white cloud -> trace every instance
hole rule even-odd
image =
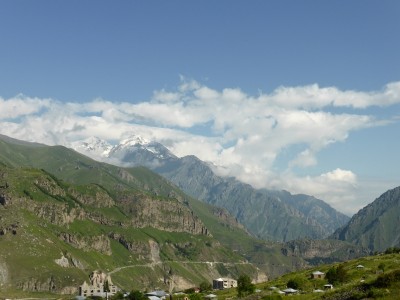
[[[375,126],[387,124],[388,120],[380,120],[373,116],[364,114],[359,108],[374,106],[388,106],[400,102],[400,82],[389,83],[379,92],[342,91],[334,87],[321,88],[317,84],[300,87],[281,87],[269,94],[248,95],[238,88],[226,88],[219,91],[192,80],[181,78],[181,84],[175,91],[157,90],[150,101],[138,103],[112,102],[99,98],[85,103],[64,103],[49,99],[30,98],[23,96],[0,100],[0,133],[21,139],[46,143],[70,145],[74,141],[94,136],[114,142],[127,137],[133,132],[163,143],[179,156],[194,154],[203,160],[213,162],[221,174],[232,176],[258,187],[283,188],[293,192],[300,192],[319,196],[337,208],[345,201],[350,201],[358,187],[357,176],[349,170],[338,169],[315,176],[297,177],[294,168],[318,167],[318,152],[334,143],[345,142],[351,132]],[[283,167],[276,167],[278,157],[297,145],[302,145],[286,159]],[[334,112],[333,107],[345,107],[347,113]]]
[[[267,96],[268,100],[281,107],[292,108],[297,108],[312,109],[321,108],[329,106],[343,107],[364,108],[371,106],[387,106],[400,102],[400,82],[393,82],[386,85],[382,91],[376,92],[344,91],[339,90],[335,87],[331,87],[321,88],[316,84],[306,86],[292,87],[281,87],[275,90],[271,96]]]
[[[10,119],[19,118],[19,117],[33,114],[38,113],[42,110],[49,107],[51,100],[49,99],[30,98],[23,95],[19,95],[15,97],[7,100],[0,97],[0,119]]]

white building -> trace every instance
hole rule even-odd
[[[237,287],[237,281],[233,279],[229,278],[219,278],[213,280],[213,289],[221,289],[232,288]]]

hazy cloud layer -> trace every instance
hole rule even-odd
[[[322,198],[336,208],[343,211],[342,204],[347,203],[345,212],[353,213],[363,204],[356,196],[361,184],[352,170],[334,169],[316,176],[297,176],[295,169],[318,165],[317,153],[331,144],[345,141],[351,131],[382,125],[393,120],[378,120],[372,115],[364,114],[364,108],[389,106],[400,102],[400,82],[389,83],[380,91],[369,92],[353,91],[342,91],[334,87],[321,88],[317,85],[294,87],[280,87],[269,94],[249,95],[237,88],[213,89],[193,80],[182,79],[180,86],[174,91],[161,90],[154,92],[152,99],[142,103],[112,102],[102,99],[97,99],[84,103],[65,103],[49,99],[32,98],[21,95],[8,99],[0,99],[0,132],[16,138],[49,144],[69,145],[73,142],[93,135],[114,143],[134,133],[163,143],[178,156],[193,154],[203,160],[213,162],[219,174],[234,176],[257,187],[285,189],[295,193],[306,193]],[[289,149],[293,152],[286,160],[283,166],[277,167],[277,158]]]

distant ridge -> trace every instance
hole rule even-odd
[[[368,248],[372,251],[383,251],[390,247],[400,247],[400,187],[397,187],[384,193],[374,201],[362,209],[356,214],[351,219],[346,225],[335,232],[332,237],[341,240],[346,241]]]
[[[8,136],[0,134],[0,140],[3,140],[9,143],[17,145],[21,145],[33,147],[36,146],[40,147],[41,146],[45,146],[45,145],[40,143],[30,142],[20,140],[12,138]]]
[[[137,135],[133,136],[120,142],[117,146],[108,147],[105,152],[104,142],[95,139],[93,144],[88,145],[86,140],[82,143],[77,142],[73,145],[76,150],[98,159],[123,166],[144,166],[149,168],[168,179],[189,195],[210,204],[225,208],[255,236],[263,239],[283,242],[303,238],[321,239],[327,237],[348,221],[349,217],[337,211],[321,200],[307,195],[293,195],[285,191],[272,191],[264,189],[256,189],[233,178],[226,178],[216,175],[210,165],[191,155],[179,158],[169,151],[166,147],[159,143],[147,140]]]

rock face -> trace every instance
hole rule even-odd
[[[111,207],[116,204],[115,203],[114,201],[106,191],[100,187],[96,185],[91,185],[86,187],[85,192],[85,193],[80,192],[77,190],[72,188],[68,189],[68,191],[71,195],[71,196],[75,198],[80,202],[86,205],[88,205],[99,208],[102,207]]]
[[[19,288],[23,290],[23,291],[27,291],[48,292],[53,292],[57,291],[59,287],[58,287],[56,282],[53,277],[51,277],[44,280],[39,280],[35,278],[32,278],[24,281],[18,284]]]
[[[346,226],[337,230],[332,237],[341,240],[350,242],[368,248],[372,251],[383,251],[390,247],[400,247],[400,232],[398,229],[400,226],[400,186],[386,192],[370,204],[365,207],[352,217]]]
[[[150,198],[145,195],[137,195],[135,196],[127,196],[119,201],[125,212],[129,213],[132,217],[131,221],[131,225],[138,228],[151,227],[166,231],[177,232],[185,232],[195,234],[209,235],[208,230],[200,219],[189,208],[178,201]]]
[[[368,255],[370,253],[368,249],[354,246],[349,243],[335,240],[315,240],[305,239],[303,240],[298,240],[285,243],[281,249],[282,254],[286,256],[300,257],[313,264],[317,264],[330,263],[341,260],[344,261]]]
[[[80,236],[74,235],[67,233],[61,233],[59,237],[62,240],[78,249],[82,249],[88,251],[94,250],[107,255],[111,255],[112,253],[111,249],[110,242],[107,236],[103,235],[95,236]]]
[[[71,267],[75,267],[83,270],[84,269],[84,265],[77,259],[69,255],[65,257],[63,253],[61,256],[61,258],[57,259],[54,260],[56,264],[57,264],[62,267],[67,268]]]

